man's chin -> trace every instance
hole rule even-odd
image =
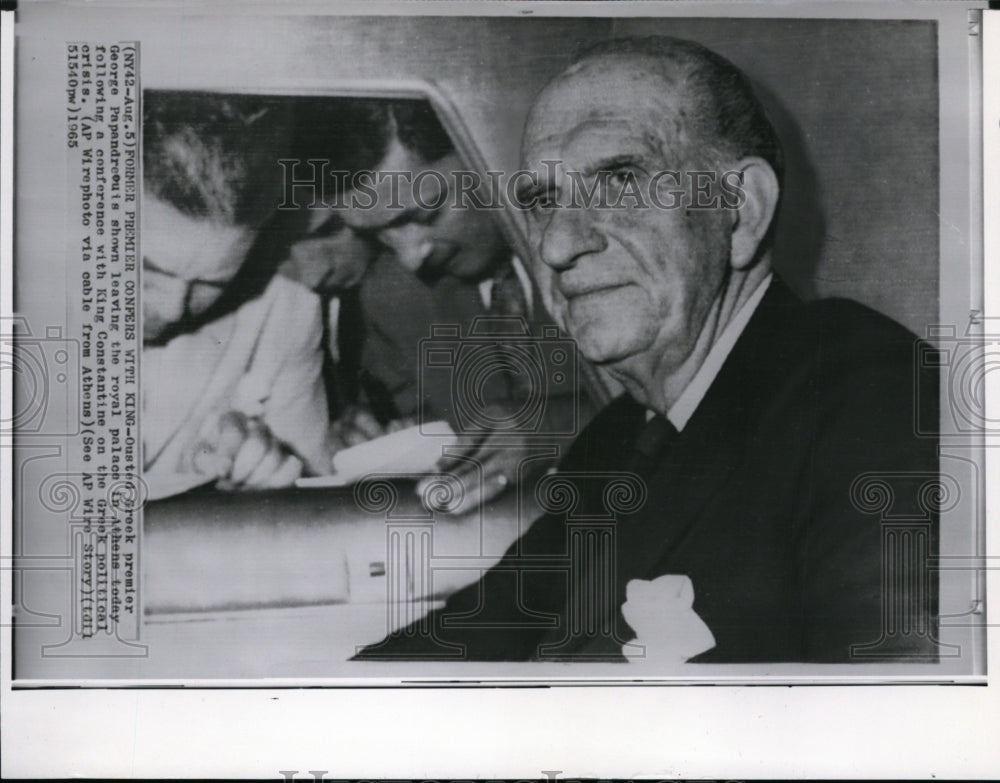
[[[616,365],[627,361],[636,354],[640,352],[633,342],[617,339],[613,327],[599,324],[591,324],[575,330],[571,328],[569,332],[574,339],[580,354],[593,364],[612,368]]]
[[[581,350],[581,354],[593,365],[612,371],[626,368],[635,354],[618,351],[611,351],[596,353],[589,355],[585,352]]]

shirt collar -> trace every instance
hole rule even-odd
[[[704,397],[728,356],[762,300],[774,275],[769,273],[727,325],[710,349],[708,354],[693,378],[665,415],[678,431],[682,431]]]
[[[519,257],[511,255],[510,264],[519,282],[524,295],[527,306],[527,317],[533,317],[534,309],[534,291],[528,273]],[[492,286],[496,277],[489,277],[478,284],[480,298],[485,307],[489,309],[492,297]]]

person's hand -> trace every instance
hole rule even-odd
[[[453,474],[460,482],[464,490],[460,501],[446,508],[433,510],[442,511],[456,516],[466,514],[480,505],[496,498],[517,481],[519,466],[524,455],[523,443],[511,443],[510,438],[504,438],[503,446],[498,446],[496,436],[491,435],[474,441],[466,441],[454,449],[455,453],[443,456],[436,466],[440,472]],[[431,475],[419,481],[416,492],[423,498],[427,490],[436,479]]]
[[[229,490],[279,488],[293,485],[303,472],[303,461],[271,433],[270,429],[260,420],[235,411],[231,411],[222,415],[203,430],[202,439],[195,452],[194,466],[197,471],[217,480],[217,488]]]
[[[371,412],[361,407],[353,406],[345,411],[337,420],[332,423],[328,437],[329,449],[332,455],[339,451],[415,425],[417,420],[411,416],[389,421],[386,425],[382,425]]]
[[[493,500],[519,481],[538,476],[556,463],[557,455],[546,458],[532,443],[527,432],[496,431],[485,435],[465,437],[443,457],[438,461],[437,468],[441,473],[450,473],[460,481],[464,490],[460,501],[443,509],[433,509],[455,515],[464,515],[482,504]],[[431,485],[437,480],[435,476],[428,476],[418,483],[416,491],[422,499]]]

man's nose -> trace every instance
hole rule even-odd
[[[556,209],[542,233],[540,248],[541,259],[545,264],[558,271],[572,266],[579,257],[592,253],[598,253],[607,248],[607,239],[598,229],[587,210],[570,207]]]
[[[394,252],[399,262],[407,269],[412,272],[416,272],[432,253],[435,248],[428,227],[415,223],[408,223],[403,225],[385,229],[380,234],[380,240]]]

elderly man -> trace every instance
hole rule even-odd
[[[549,509],[480,581],[452,596],[443,610],[363,651],[360,658],[458,658],[504,660],[623,660],[721,662],[836,662],[934,659],[934,591],[917,572],[914,590],[885,591],[901,572],[883,571],[881,521],[852,500],[852,489],[863,475],[936,476],[936,442],[914,437],[915,400],[935,416],[936,377],[920,378],[919,395],[914,388],[914,335],[862,305],[840,300],[801,303],[771,270],[769,235],[781,188],[782,158],[778,138],[746,79],[730,62],[694,43],[664,38],[614,40],[591,50],[544,89],[530,113],[523,142],[522,206],[526,207],[533,268],[548,303],[585,356],[615,377],[627,389],[582,432],[538,499]],[[892,634],[883,617],[912,624],[907,634]],[[932,514],[929,552],[937,545]],[[679,185],[701,183],[678,195]]]

